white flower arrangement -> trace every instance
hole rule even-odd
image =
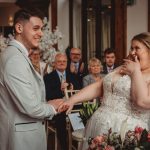
[[[49,22],[46,17],[45,17],[43,21],[44,25],[43,30],[43,35],[40,41],[39,46],[40,49],[42,53],[42,61],[47,62],[49,62],[51,65],[54,61],[55,56],[57,53],[58,52],[64,52],[62,44],[60,47],[59,47],[57,51],[56,50],[54,47],[54,45],[58,43],[58,41],[62,39],[63,37],[62,33],[60,32],[58,27],[56,27],[56,28],[53,32],[50,30],[50,26]],[[7,46],[10,40],[14,39],[14,36],[11,34],[8,35],[8,38],[5,38],[1,33],[0,35],[0,52],[4,50]]]
[[[7,38],[5,38],[1,33],[0,36],[0,52],[2,52],[7,46]]]
[[[14,36],[11,34],[8,35],[8,38],[4,37],[2,33],[0,33],[0,52],[2,52],[7,46],[10,40],[11,41],[13,38],[14,40]]]
[[[56,50],[53,46],[58,43],[58,41],[62,39],[63,37],[62,33],[60,32],[58,27],[56,27],[56,28],[53,32],[50,30],[50,26],[49,22],[46,17],[45,17],[43,21],[44,25],[43,30],[43,37],[42,37],[40,42],[39,47],[43,55],[42,54],[42,59],[43,61],[52,63],[54,60],[55,56],[58,51],[63,51],[63,48],[58,48],[57,52]]]

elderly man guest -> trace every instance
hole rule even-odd
[[[44,123],[44,118],[52,118],[56,113],[57,108],[62,102],[61,100],[57,100],[45,102],[45,90],[44,83],[42,78],[34,68],[28,56],[29,54],[29,50],[38,47],[41,36],[43,35],[42,30],[43,24],[42,20],[43,18],[40,12],[36,9],[22,9],[15,13],[14,22],[15,40],[11,41],[5,51],[2,52],[0,56],[0,93],[0,150],[45,150],[47,149],[45,128]]]
[[[78,80],[77,80],[75,75],[67,71],[66,72],[67,62],[67,58],[66,54],[61,53],[57,53],[59,54],[56,54],[54,63],[55,67],[55,70],[51,72],[51,73],[44,76],[45,85],[46,91],[46,96],[47,100],[51,99],[62,98],[65,96],[64,93],[64,91],[66,88],[77,89],[79,85]],[[66,117],[65,113],[61,113],[53,118],[54,122],[55,122],[55,126],[57,130],[57,136],[60,142],[61,148],[61,150],[67,150],[67,140],[66,123]]]

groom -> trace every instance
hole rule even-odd
[[[21,9],[15,14],[14,19],[14,24],[15,40],[13,40],[5,51],[1,53],[0,58],[0,150],[47,150],[46,138],[44,122],[44,118],[52,118],[56,113],[58,107],[62,102],[62,100],[54,100],[46,102],[45,99],[45,90],[44,83],[41,76],[37,73],[28,57],[30,49],[38,47],[40,39],[43,33],[42,32],[43,23],[42,21],[43,17],[39,11],[35,9]]]

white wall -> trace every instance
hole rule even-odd
[[[135,4],[132,6],[128,6],[127,9],[127,51],[131,50],[130,49],[130,41],[134,35],[144,32],[147,32],[148,30],[148,0],[135,0]]]

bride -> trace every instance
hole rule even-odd
[[[132,95],[135,97],[140,95],[136,94],[134,90],[133,83],[137,80],[132,81],[132,72],[127,72],[127,66],[129,62],[125,59],[125,64],[119,67],[115,70],[107,75],[101,80],[83,89],[78,93],[70,98],[71,99],[65,102],[60,106],[59,111],[67,109],[67,113],[72,109],[74,104],[80,102],[87,101],[99,96],[102,97],[103,101],[102,105],[99,108],[93,115],[86,125],[85,134],[85,138],[94,137],[104,133],[108,133],[108,130],[111,128],[113,132],[120,132],[122,126],[126,123],[125,128],[126,131],[130,130],[134,130],[135,126],[139,126],[143,128],[149,129],[149,123],[150,111],[136,105],[132,99]],[[147,86],[144,85],[145,91],[150,91],[150,59],[150,33],[141,33],[141,34],[134,36],[131,42],[131,47],[130,56],[135,59],[140,61],[139,62],[143,79]],[[82,150],[86,150],[88,147],[87,139],[86,141],[84,141],[82,146]],[[136,84],[136,86],[140,86],[140,84]],[[141,79],[135,78],[139,81]],[[134,94],[131,93],[130,91],[134,92]]]

